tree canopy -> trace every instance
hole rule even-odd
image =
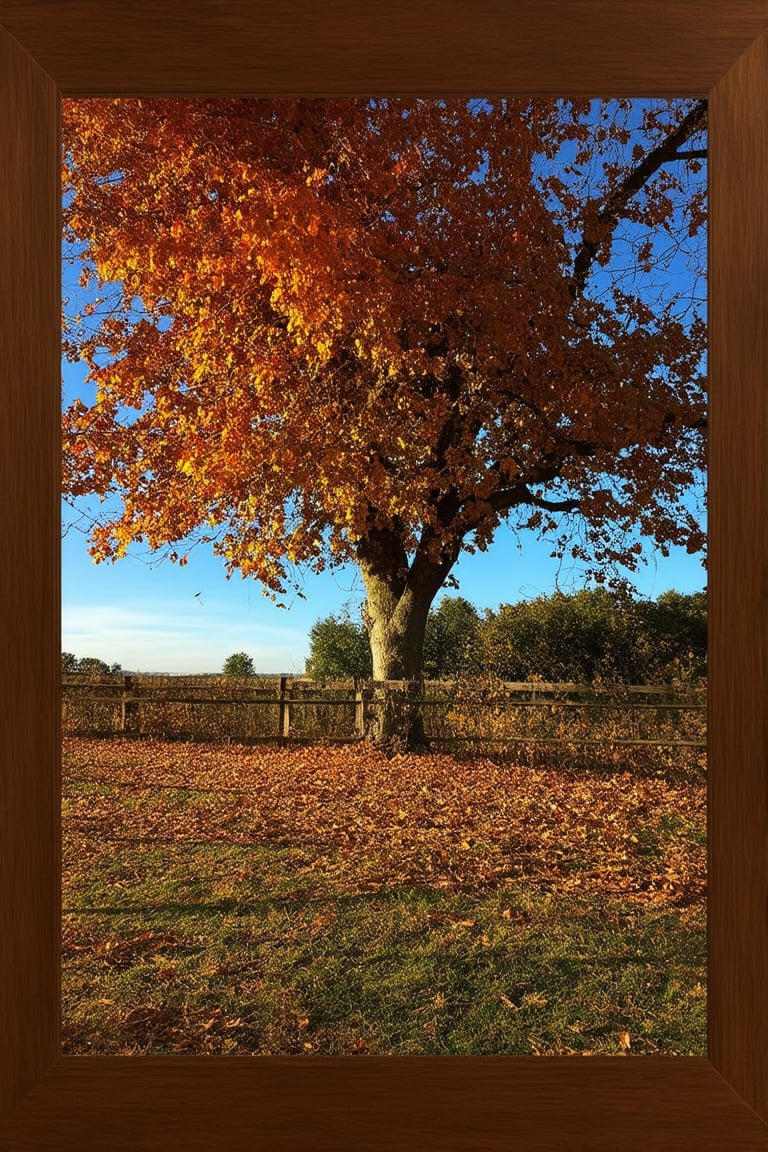
[[[670,590],[654,600],[637,599],[626,593],[597,588],[581,590],[569,596],[560,592],[501,606],[485,616],[480,633],[481,663],[485,669],[508,681],[523,681],[537,676],[545,680],[591,683],[599,679],[612,683],[651,684],[706,677],[707,663],[706,593],[683,594]]]
[[[424,675],[431,679],[444,679],[476,674],[482,670],[482,659],[480,646],[481,619],[476,607],[462,596],[444,596],[436,607],[430,610],[426,623],[424,649]]]
[[[347,611],[317,620],[312,626],[309,633],[310,653],[305,665],[306,675],[316,679],[372,678],[371,650],[362,622],[356,622]]]
[[[253,676],[255,672],[253,657],[244,652],[238,652],[227,657],[224,663],[222,673],[226,677],[240,677]]]

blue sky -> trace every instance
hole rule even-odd
[[[348,607],[354,611],[363,599],[362,581],[353,567],[319,575],[303,574],[303,597],[288,595],[282,609],[261,594],[261,586],[253,580],[226,579],[223,562],[200,547],[193,549],[186,568],[159,561],[140,546],[131,546],[125,559],[95,565],[88,554],[88,542],[70,508],[63,507],[63,521],[70,526],[62,538],[62,650],[119,664],[126,670],[183,673],[218,672],[229,654],[243,650],[252,655],[257,672],[301,674],[309,650],[308,633],[315,620]],[[586,585],[579,568],[560,564],[549,556],[552,546],[529,535],[518,540],[510,530],[502,526],[488,552],[462,556],[453,572],[460,586],[442,594],[464,596],[482,610],[553,592],[557,586],[571,592]],[[647,563],[631,578],[640,595],[654,598],[671,587],[683,592],[699,591],[707,582],[701,558],[673,548],[667,559],[641,538]],[[64,403],[88,392],[82,385],[86,368],[62,361]],[[73,294],[79,269],[64,264],[64,297]],[[77,507],[86,514],[93,503],[82,499]]]
[[[251,654],[258,672],[294,674],[302,673],[308,650],[307,632],[316,619],[338,611],[348,602],[355,607],[362,599],[362,585],[354,570],[305,577],[305,600],[287,601],[288,607],[281,610],[261,595],[258,584],[235,577],[226,581],[222,561],[201,552],[194,553],[185,569],[165,563],[152,568],[134,556],[96,566],[87,554],[85,538],[70,533],[63,543],[63,607],[62,650],[121,664],[125,670],[186,673],[219,672],[226,657],[237,650]],[[460,582],[459,591],[447,590],[446,595],[462,595],[480,607],[496,608],[500,602],[514,602],[555,590],[556,563],[548,557],[549,546],[527,540],[524,553],[519,553],[511,533],[503,530],[486,554],[462,557],[455,570]],[[640,593],[653,597],[670,588],[689,593],[704,588],[705,574],[699,559],[675,549],[669,559],[658,557],[635,581]],[[584,585],[561,580],[565,591]]]

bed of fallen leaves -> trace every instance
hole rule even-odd
[[[705,782],[669,783],[663,774],[637,776],[628,771],[597,773],[575,768],[532,768],[475,757],[408,753],[389,759],[368,744],[296,747],[191,744],[69,737],[63,742],[65,873],[78,874],[113,844],[163,841],[306,846],[306,870],[325,873],[348,894],[411,884],[455,890],[489,888],[519,880],[555,892],[605,893],[653,906],[683,906],[703,898],[706,883]]]

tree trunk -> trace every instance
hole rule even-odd
[[[372,721],[367,733],[377,742],[411,749],[428,746],[424,731],[422,708],[417,701],[423,690],[424,639],[427,616],[435,593],[424,587],[392,588],[392,582],[370,570],[363,569],[363,576],[367,594],[366,613],[372,656],[374,681],[405,681],[401,689],[374,686]]]
[[[398,692],[374,688],[374,705],[372,723],[367,732],[375,740],[392,748],[416,748],[429,746],[425,736],[422,709],[417,701],[423,692],[423,668],[425,629],[430,606],[458,556],[461,537],[442,548],[437,563],[429,557],[427,547],[432,533],[425,529],[420,546],[410,562],[400,537],[394,529],[373,527],[357,546],[357,555],[367,595],[365,615],[372,655],[374,681],[397,681],[406,682]]]

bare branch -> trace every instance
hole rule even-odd
[[[569,284],[569,289],[572,300],[583,293],[587,275],[601,247],[610,237],[632,198],[665,163],[677,157],[679,146],[689,139],[702,125],[706,118],[707,100],[699,100],[676,128],[663,142],[650,151],[618,186],[609,193],[593,224],[585,229],[574,263],[573,276]]]

